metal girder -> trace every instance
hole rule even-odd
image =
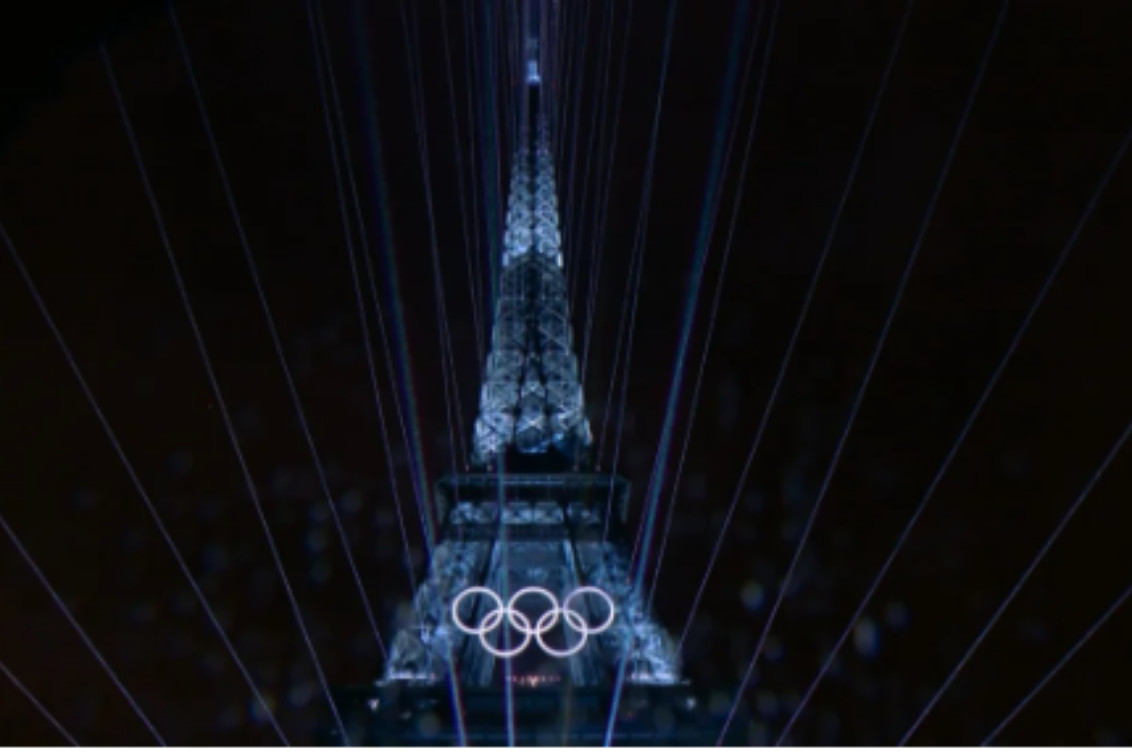
[[[532,155],[526,144],[517,151],[511,179],[499,292],[496,303],[491,352],[487,355],[484,381],[480,393],[480,410],[474,426],[471,462],[479,466],[490,466],[510,446],[525,454],[539,454],[554,446],[573,458],[593,444],[574,352],[564,276],[552,159],[545,125],[541,126]]]

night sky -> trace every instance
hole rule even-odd
[[[1130,8],[1120,1],[1019,0],[1010,6],[937,201],[932,200],[1001,6],[998,0],[920,0],[915,6],[805,321],[744,485],[736,490],[827,237],[906,6],[903,0],[678,1],[655,153],[627,390],[609,394],[649,155],[670,0],[612,0],[566,3],[559,52],[572,60],[553,90],[565,109],[559,180],[577,347],[590,353],[584,388],[603,470],[612,466],[620,411],[624,410],[617,470],[634,484],[629,524],[637,525],[658,448],[707,196],[719,195],[661,494],[655,556],[670,499],[676,507],[655,601],[660,620],[679,635],[733,496],[739,501],[684,649],[688,676],[733,695],[761,635],[816,500],[821,506],[746,693],[752,744],[775,742],[937,474],[1071,236],[1076,240],[1000,377],[835,664],[789,733],[792,744],[895,744],[905,734],[1046,542],[1132,419],[1132,319],[1128,297],[1132,155],[1117,167],[1083,227],[1074,232],[1132,123]],[[97,45],[103,38],[170,243],[250,473],[323,669],[332,685],[373,679],[384,662],[303,434],[164,3],[87,3],[73,16],[54,6],[18,20],[3,17],[0,219],[147,495],[291,743],[305,743],[330,716],[209,382]],[[305,2],[185,0],[176,10],[260,281],[344,532],[384,640],[409,592],[395,501],[405,507],[415,568],[425,569],[410,476],[416,460],[393,418],[395,393],[368,297],[364,296],[389,444],[383,440],[356,300]],[[508,164],[509,3],[421,0],[409,15],[413,55],[407,58],[401,0],[323,0],[326,25],[371,261],[395,359],[400,308],[426,480],[461,465],[479,394],[476,318],[489,303],[490,265]],[[5,246],[0,266],[0,514],[168,744],[268,744],[280,742],[184,577]],[[977,745],[1131,584],[1128,449],[1115,457],[1000,620],[909,742]],[[156,741],[7,537],[0,537],[0,660],[82,745],[152,744]],[[1129,744],[1132,607],[1124,606],[994,741],[1001,744]],[[0,676],[0,744],[54,744],[66,741],[5,676]],[[912,253],[918,254],[833,476],[823,485]],[[734,35],[739,77],[754,42],[754,66],[731,114],[719,120]],[[408,61],[420,59],[430,181],[423,177]],[[436,283],[443,292],[458,396],[447,409]],[[696,411],[691,402],[716,290],[723,286]],[[722,177],[710,174],[714,139],[737,135]],[[599,260],[592,334],[586,326],[587,289]],[[740,158],[757,108],[757,128],[746,174]],[[434,267],[426,189],[431,191],[439,268]],[[671,500],[685,433],[688,454]]]

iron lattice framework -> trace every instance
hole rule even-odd
[[[449,477],[438,485],[438,500],[444,513],[445,531],[433,553],[428,577],[418,588],[409,622],[397,632],[383,682],[403,681],[428,684],[446,681],[454,673],[464,688],[492,688],[511,681],[563,681],[574,687],[611,687],[627,653],[626,678],[630,684],[679,684],[679,665],[672,641],[650,616],[642,597],[629,578],[626,555],[619,539],[604,539],[601,511],[612,496],[623,503],[628,491],[624,479],[581,473],[546,475],[501,475],[490,474]],[[588,642],[565,621],[559,622],[551,641],[564,648],[581,647],[565,660],[539,653],[533,646],[512,660],[510,674],[477,637],[461,630],[453,621],[453,601],[469,587],[486,587],[504,599],[525,588],[539,588],[561,597],[587,585],[598,587],[613,600],[613,624]],[[490,600],[468,600],[463,622],[485,627],[495,606]],[[606,607],[593,599],[574,606],[588,626],[599,626],[610,615]],[[505,649],[504,623],[484,636],[492,647]],[[547,608],[536,600],[516,605],[535,618]]]
[[[348,731],[331,734],[331,741],[359,744],[499,744],[702,743],[715,741],[721,711],[707,711],[682,676],[675,643],[653,617],[630,573],[625,525],[629,486],[621,476],[592,472],[588,460],[591,438],[572,340],[549,135],[545,121],[528,114],[513,164],[495,317],[470,460],[478,471],[442,478],[434,490],[439,525],[427,572],[407,610],[399,617],[386,668],[376,683],[341,690],[339,696]],[[537,114],[539,70],[532,60],[525,99]]]
[[[512,173],[498,298],[496,303],[491,352],[487,357],[485,377],[480,396],[480,411],[474,426],[472,462],[490,466],[510,444],[522,453],[541,453],[553,447],[573,458],[581,457],[592,443],[573,349],[557,211],[553,163],[545,123],[540,128],[533,161],[526,144],[518,149]]]
[[[413,603],[414,618],[396,636],[385,680],[440,681],[455,672],[463,685],[487,687],[500,681],[498,660],[477,640],[453,625],[451,603],[465,588],[483,586],[504,597],[526,588],[541,588],[559,597],[587,585],[597,586],[614,600],[614,626],[580,648],[560,669],[533,676],[568,680],[575,686],[609,686],[622,658],[628,653],[627,676],[632,683],[673,684],[679,681],[679,665],[671,639],[649,616],[639,592],[632,586],[620,538],[607,538],[606,510],[616,497],[622,514],[628,486],[623,480],[569,470],[592,444],[573,350],[549,140],[544,123],[538,130],[533,163],[527,146],[518,149],[513,167],[499,291],[492,341],[473,438],[472,463],[487,470],[503,465],[508,449],[539,458],[558,471],[533,475],[494,473],[452,477],[436,490],[443,530],[432,556],[430,570]],[[495,605],[480,599],[472,609],[468,622],[482,621]],[[603,620],[590,599],[578,609],[590,626]],[[569,648],[581,638],[564,620],[557,626]],[[491,634],[503,642],[505,622]]]

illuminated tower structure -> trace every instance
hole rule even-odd
[[[356,744],[575,744],[705,744],[714,742],[721,718],[707,710],[682,676],[674,641],[652,617],[639,586],[631,580],[625,522],[630,487],[623,477],[594,472],[589,461],[592,441],[572,339],[548,127],[539,105],[540,76],[537,35],[528,40],[518,144],[512,167],[503,248],[491,338],[472,441],[471,472],[441,478],[434,487],[437,522],[427,573],[417,588],[410,613],[395,630],[385,671],[374,683],[342,690],[338,697],[348,736],[335,732],[331,740]]]

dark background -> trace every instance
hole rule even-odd
[[[139,477],[291,741],[302,743],[329,716],[210,389],[95,44],[105,38],[166,225],[244,451],[325,671],[334,685],[372,679],[382,664],[285,385],[163,3],[97,3],[4,10],[0,220],[18,249]],[[871,582],[982,391],[1132,121],[1127,3],[1032,0],[1011,7],[895,322],[752,685],[750,742],[773,741]],[[791,733],[795,744],[894,744],[1002,601],[1131,418],[1128,291],[1132,165],[1119,168],[982,414],[834,668]],[[657,597],[657,613],[675,632],[682,628],[802,304],[904,7],[901,1],[784,2],[777,22],[750,171],[740,183],[738,157],[753,109],[758,67],[729,127],[740,129],[699,301],[670,466],[691,423],[689,400],[715,287],[724,288]],[[390,486],[411,506],[409,448],[381,441],[335,190],[303,2],[186,2],[177,7],[245,228],[356,561],[383,633],[409,594]],[[684,653],[690,677],[733,690],[750,657],[815,498],[914,241],[997,12],[998,2],[919,1],[799,344]],[[7,253],[0,262],[0,512],[170,744],[274,743],[273,735],[158,533]],[[465,44],[504,40],[505,18],[477,0],[446,6],[461,149],[455,149],[438,2],[416,3],[439,255],[462,416],[452,424],[445,407],[426,207],[398,2],[357,3],[327,0],[326,18],[373,255],[396,258],[426,476],[447,470],[474,417],[479,372],[460,199],[489,166],[489,72],[462,81]],[[684,309],[735,11],[731,2],[680,2],[663,107],[618,470],[634,481],[633,522],[653,463]],[[602,70],[610,68],[612,105],[628,6],[613,1],[612,61],[602,51],[606,3],[591,0],[583,53],[584,2],[569,7],[562,47],[584,57],[578,131],[559,166],[566,244],[583,289],[598,247],[603,249],[586,391],[595,435],[619,405],[606,406],[657,93],[667,2],[634,3],[606,230],[596,245],[593,195],[609,153],[609,107],[595,119]],[[918,744],[977,744],[1130,583],[1127,454],[1117,458],[1009,610],[912,741]],[[7,540],[0,547],[0,658],[83,744],[150,744],[148,733]],[[1128,744],[1129,609],[1119,612],[997,740],[1003,744]],[[57,743],[59,735],[6,679],[0,679],[0,743]],[[472,257],[486,289],[490,212],[480,180]],[[369,155],[365,112],[376,102],[382,161]],[[720,276],[724,231],[736,216],[730,267]],[[583,295],[573,302],[577,342],[585,345]],[[390,226],[381,226],[377,178],[386,182]],[[757,1],[744,21],[743,58],[752,40]],[[394,394],[379,362],[379,385],[388,412]]]

